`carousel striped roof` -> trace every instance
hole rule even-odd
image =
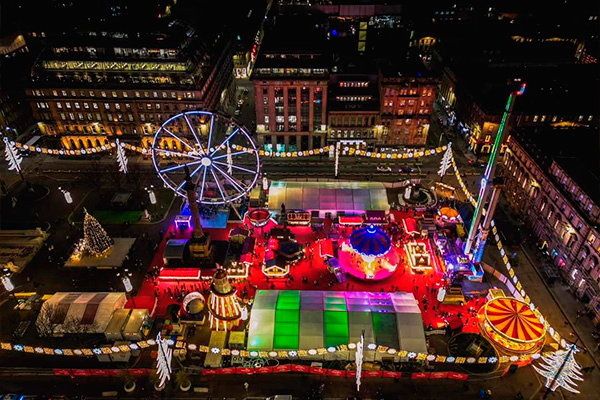
[[[484,306],[485,318],[494,331],[511,340],[526,343],[535,342],[543,338],[547,329],[544,324],[530,308],[528,304],[513,298],[501,297],[490,301]]]

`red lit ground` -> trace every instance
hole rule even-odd
[[[485,299],[470,300],[464,306],[441,304],[436,300],[437,290],[444,278],[442,262],[433,252],[428,241],[425,241],[429,252],[433,257],[434,269],[421,273],[414,273],[406,262],[401,235],[396,235],[393,240],[395,248],[393,249],[399,260],[396,270],[389,278],[377,281],[360,280],[351,276],[343,283],[338,283],[333,275],[328,270],[324,260],[320,256],[320,248],[317,241],[322,238],[309,227],[296,226],[290,228],[295,235],[297,241],[305,247],[305,255],[303,259],[291,267],[290,278],[266,278],[259,267],[264,257],[266,241],[261,236],[277,225],[271,220],[268,225],[262,228],[255,228],[253,233],[257,240],[254,255],[253,265],[247,279],[234,282],[240,297],[244,299],[252,298],[256,289],[336,290],[349,291],[379,291],[384,292],[399,291],[412,292],[419,302],[425,325],[434,328],[444,327],[447,320],[454,328],[462,322],[465,332],[479,332],[477,324],[476,312],[484,303]],[[169,304],[180,304],[182,297],[188,292],[194,290],[207,290],[213,270],[181,269],[177,271],[180,279],[169,280],[148,276],[144,281],[137,295],[127,302],[127,308],[147,308],[151,310],[155,307],[154,316],[165,318]],[[165,235],[157,250],[150,267],[156,266],[160,268],[164,267],[162,256],[167,240],[172,238],[189,237],[191,230],[181,233],[172,227]],[[229,230],[237,225],[229,224],[227,229],[207,229],[213,240],[227,240]],[[351,232],[353,228],[341,228],[339,241]],[[394,211],[396,221],[400,221],[404,215],[400,212]],[[194,279],[200,272],[203,279]]]

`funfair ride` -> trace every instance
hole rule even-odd
[[[256,183],[259,175],[260,164],[257,148],[248,131],[231,119],[219,114],[207,111],[188,111],[173,116],[164,122],[155,134],[151,149],[153,163],[157,173],[166,185],[181,197],[187,198],[185,168],[189,169],[197,194],[197,203],[215,205],[232,203],[249,193]],[[233,150],[234,146],[245,150]]]

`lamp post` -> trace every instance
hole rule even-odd
[[[6,267],[3,271],[1,278],[0,277],[3,286],[6,291],[14,296],[15,298],[14,293],[15,287],[10,277],[10,272]]]
[[[128,269],[124,269],[122,273],[117,273],[117,276],[120,277],[124,287],[126,294],[131,297],[133,304],[134,308],[135,307],[135,303],[134,298],[132,295],[133,288],[132,283],[130,278],[132,274]]]
[[[58,187],[59,190],[63,193],[65,200],[67,204],[71,204],[73,203],[73,199],[71,194],[68,190],[61,188],[63,187]]]
[[[150,187],[145,187],[145,189],[148,194],[150,203],[154,205],[155,203],[156,205],[157,201],[156,195],[154,191],[153,185],[150,185]]]

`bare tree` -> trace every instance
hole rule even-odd
[[[42,305],[36,321],[36,328],[39,336],[42,337],[52,336],[53,335],[58,324],[64,320],[66,316],[66,310],[58,307],[54,304],[52,304],[47,302]]]
[[[92,333],[95,332],[97,326],[95,322],[91,324],[81,324],[81,317],[70,316],[64,319],[61,329],[64,333],[73,334],[77,335],[78,334]]]

